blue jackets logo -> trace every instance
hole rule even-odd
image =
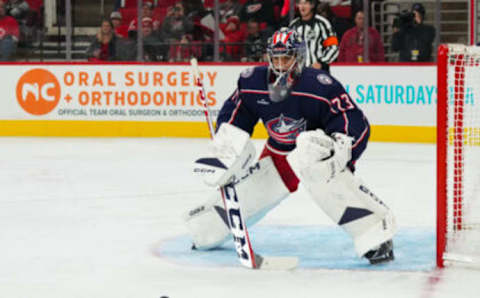
[[[286,144],[295,144],[296,137],[302,132],[306,130],[306,120],[302,118],[298,120],[286,117],[282,114],[280,116],[271,120],[266,123],[266,126],[269,136],[279,143]]]

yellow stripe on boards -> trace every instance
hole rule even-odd
[[[0,135],[5,136],[57,136],[80,137],[209,137],[207,124],[203,122],[152,122],[130,121],[95,121],[35,120],[0,120]]]
[[[436,127],[408,126],[394,126],[376,125],[372,125],[371,130],[370,141],[385,142],[399,142],[422,143],[436,143]],[[264,128],[262,124],[256,126],[253,136],[255,138],[266,138],[267,136],[266,130]]]
[[[412,126],[400,126],[378,125],[372,125],[371,130],[370,141],[383,142],[395,142],[418,143],[436,143],[436,127]]]
[[[209,137],[208,128],[206,122],[152,122],[130,121],[83,121],[51,120],[0,120],[0,136],[51,136],[86,137],[181,137],[204,138]],[[387,142],[436,143],[436,127],[406,126],[394,126],[374,125],[371,129],[370,141]],[[255,128],[252,138],[263,139],[267,138],[267,133],[261,122]]]

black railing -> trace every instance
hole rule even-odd
[[[214,61],[214,46],[212,42],[203,42],[195,41],[186,43],[176,42],[152,42],[147,40],[144,41],[143,52],[143,62],[188,62],[192,57],[196,57],[200,61]],[[46,43],[42,41],[35,43],[29,43],[19,47],[16,55],[15,60],[20,61],[37,61],[64,60],[66,51],[65,44],[62,40],[51,43]],[[221,42],[219,46],[220,57],[220,61],[227,62],[263,62],[264,45],[259,43],[229,43]],[[107,61],[137,61],[135,41],[127,39],[118,39],[116,48],[117,54],[107,59]],[[83,60],[88,61],[91,57],[88,56],[87,51],[89,46],[88,42],[83,41],[81,45],[74,44],[72,57],[76,60]]]

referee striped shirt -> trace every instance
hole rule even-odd
[[[325,65],[332,63],[337,57],[339,53],[339,43],[335,32],[332,27],[330,22],[325,18],[316,14],[308,21],[303,21],[300,17],[296,18],[290,23],[289,27],[296,30],[305,41],[307,54],[306,61],[306,66],[310,66],[315,63],[319,63]]]

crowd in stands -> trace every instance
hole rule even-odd
[[[288,0],[220,0],[219,15],[219,25],[215,25],[215,18],[213,8],[214,0],[144,0],[142,12],[142,33],[147,28],[144,43],[145,61],[166,61],[173,62],[188,61],[193,54],[201,60],[212,60],[214,54],[213,43],[215,30],[219,27],[220,55],[222,61],[243,61],[256,62],[264,60],[264,50],[266,41],[276,29],[282,26],[288,26]],[[132,44],[126,43],[125,38],[135,44],[137,37],[137,0],[118,0],[115,5],[116,10],[110,15],[109,21],[112,25],[116,38],[111,39],[110,43],[114,43],[108,55],[101,58],[106,60],[119,60],[130,56],[121,54],[122,47],[132,48]],[[92,47],[99,47],[98,37],[105,27],[106,19],[99,29],[99,34],[92,38],[92,45],[89,50],[89,59],[94,61],[99,58],[93,54]],[[135,57],[136,53],[131,53],[130,57]]]
[[[221,61],[265,62],[265,47],[268,39],[274,31],[285,25],[296,29],[305,39],[311,66],[328,69],[328,64],[334,61],[351,63],[374,62],[385,62],[385,52],[380,33],[373,27],[368,27],[368,59],[364,55],[364,20],[362,0],[219,0],[219,24],[215,24],[214,0],[143,0],[141,26],[137,22],[138,18],[137,0],[116,0],[114,10],[107,19],[102,20],[96,35],[92,37],[87,53],[88,61],[134,61],[138,59],[137,50],[138,28],[141,28],[144,61],[184,62],[194,56],[204,61],[212,61],[214,57],[214,33],[218,29],[218,37],[220,42],[219,53]],[[0,61],[13,60],[17,49],[35,40],[36,30],[42,22],[44,0],[0,0]],[[392,26],[394,34],[391,43],[391,49],[399,53],[399,60],[405,62],[432,61],[432,47],[436,29],[423,23],[426,12],[423,4],[415,3],[410,10],[402,12]],[[289,22],[291,1],[295,1],[294,22]],[[312,22],[320,23],[321,29],[316,29]],[[303,7],[312,12],[305,13]],[[322,31],[325,36],[315,30]]]
[[[290,0],[219,0],[219,25],[215,25],[214,0],[143,0],[142,25],[144,61],[158,61],[179,62],[188,61],[193,55],[204,61],[212,61],[214,54],[213,44],[215,28],[219,28],[220,60],[225,61],[261,62],[265,60],[264,51],[267,40],[275,30],[283,26],[291,26],[303,35],[307,43],[307,50],[311,51],[310,64],[315,67],[328,69],[328,64],[334,61],[351,63],[374,62],[385,62],[384,46],[379,32],[374,27],[368,27],[368,58],[364,52],[364,27],[365,17],[362,11],[362,0],[346,1],[349,5],[342,5],[342,0],[296,0],[295,21],[289,24]],[[88,51],[89,60],[135,60],[137,56],[137,0],[118,0],[109,20],[104,20]],[[410,12],[414,17],[407,27],[400,15],[401,25],[396,21],[392,43],[392,49],[399,52],[400,61],[430,61],[432,56],[432,45],[435,34],[433,27],[422,24],[425,13],[423,5],[416,3]],[[327,35],[323,36],[314,30],[327,31]],[[304,7],[313,11],[305,16]],[[316,28],[311,22],[319,23],[320,29]]]
[[[137,30],[141,28],[144,61],[184,62],[194,56],[204,61],[212,61],[214,57],[214,33],[218,29],[220,61],[265,62],[265,47],[268,39],[276,29],[286,26],[295,28],[306,40],[310,66],[328,69],[328,64],[334,61],[350,63],[375,62],[385,62],[385,51],[379,31],[372,27],[368,27],[368,59],[364,55],[364,27],[365,17],[362,12],[362,0],[343,1],[339,0],[219,0],[219,24],[215,24],[214,0],[143,0],[141,27],[137,23],[138,18],[137,0],[116,0],[114,10],[107,19],[102,20],[96,35],[92,37],[87,53],[88,61],[134,61],[138,59],[137,50]],[[37,39],[38,29],[42,27],[44,0],[0,0],[0,61],[13,60],[19,48],[27,46]],[[406,62],[432,61],[432,47],[436,32],[434,28],[423,23],[426,12],[422,3],[415,3],[410,10],[401,12],[392,27],[394,32],[391,42],[391,50],[399,53],[399,61]],[[289,23],[291,2],[295,1],[294,21]],[[322,29],[316,29],[312,22],[319,23]],[[305,14],[303,7],[307,7],[313,12]],[[314,30],[326,32],[324,36]]]

